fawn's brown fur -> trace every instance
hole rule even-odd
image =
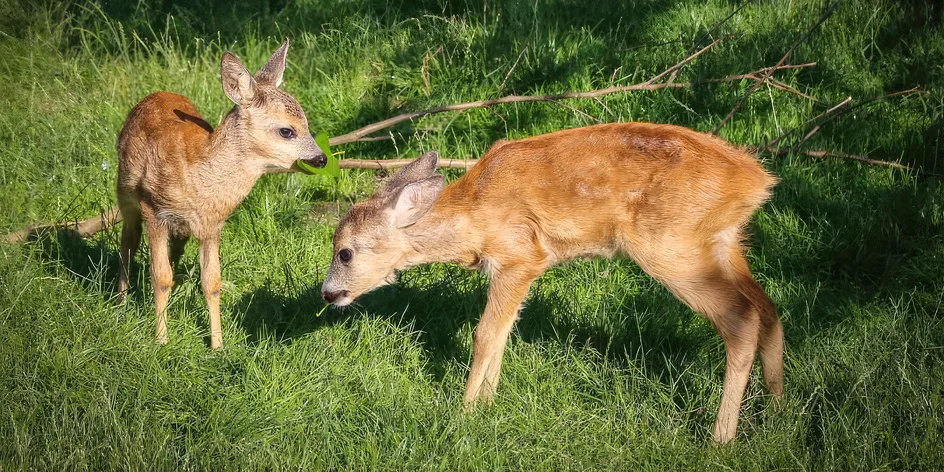
[[[256,76],[251,75],[236,56],[226,51],[221,60],[221,77],[224,92],[236,104],[214,131],[186,97],[166,92],[156,92],[146,97],[131,110],[118,139],[119,170],[117,187],[119,208],[124,222],[120,249],[119,296],[122,300],[127,290],[129,267],[140,243],[142,219],[147,228],[150,244],[150,271],[157,313],[157,340],[167,343],[166,305],[173,283],[173,269],[191,235],[199,240],[202,288],[209,308],[211,345],[214,349],[223,345],[219,308],[221,282],[219,243],[224,222],[264,173],[298,171],[296,160],[301,159],[323,168],[326,159],[310,134],[306,117],[295,99],[277,88],[281,83],[289,43],[287,39]]]
[[[370,199],[354,206],[335,229],[335,254],[322,289],[325,300],[343,307],[365,292],[395,280],[395,270],[440,260],[482,270],[491,278],[485,311],[475,331],[473,361],[465,393],[465,405],[491,398],[497,386],[504,346],[531,283],[551,266],[574,257],[627,255],[692,309],[706,316],[726,342],[727,367],[722,401],[714,429],[714,440],[722,444],[735,438],[739,411],[755,354],[760,353],[766,386],[776,399],[783,390],[783,333],[773,302],[751,276],[742,246],[743,230],[753,212],[764,203],[777,179],[767,172],[754,156],[735,148],[716,137],[675,126],[640,123],[594,125],[494,145],[470,171],[443,190],[443,177],[435,172],[438,155],[430,152],[396,174]]]

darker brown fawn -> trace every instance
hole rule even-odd
[[[225,51],[221,63],[221,76],[224,93],[236,104],[214,131],[186,97],[166,92],[156,92],[146,97],[131,110],[118,139],[118,203],[124,223],[120,248],[119,296],[122,300],[127,289],[129,267],[140,243],[142,219],[147,228],[150,244],[150,272],[157,314],[157,340],[164,344],[168,340],[166,307],[173,282],[173,269],[191,235],[200,241],[201,285],[209,308],[211,348],[222,347],[222,333],[219,309],[221,282],[219,244],[223,223],[250,191],[259,177],[265,173],[299,171],[296,161],[300,159],[316,167],[324,167],[327,159],[310,134],[306,117],[295,98],[278,89],[282,80],[289,43],[288,38],[256,75],[251,75],[235,55]]]
[[[395,270],[442,260],[485,271],[490,280],[486,309],[475,331],[473,361],[464,398],[466,405],[490,400],[498,384],[504,346],[532,282],[552,265],[576,257],[626,255],[694,310],[706,316],[726,342],[727,367],[722,400],[713,435],[715,442],[726,443],[735,437],[740,406],[755,355],[759,350],[766,386],[776,400],[783,391],[783,334],[774,304],[752,277],[744,256],[743,229],[754,211],[767,199],[776,180],[755,158],[715,137],[676,126],[628,123],[599,125],[495,144],[472,169],[443,190],[443,177],[435,172],[438,156],[430,152],[397,173],[370,199],[353,207],[337,227],[334,238],[335,254],[321,292],[324,299],[341,307],[362,294],[395,279]]]

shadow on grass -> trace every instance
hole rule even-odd
[[[111,232],[100,233],[94,237],[87,239],[80,237],[75,231],[68,229],[45,228],[30,235],[27,242],[40,254],[47,272],[54,274],[60,269],[47,264],[51,262],[66,270],[71,277],[86,290],[102,292],[108,298],[115,296],[119,267],[118,252],[114,249],[118,245],[109,239]],[[137,281],[147,274],[136,264],[131,270],[130,281]],[[138,297],[141,293],[140,284],[133,284],[129,291],[129,296]]]
[[[115,228],[108,229],[91,238],[81,238],[74,230],[45,228],[27,238],[29,243],[41,256],[46,272],[55,275],[64,270],[78,284],[90,292],[98,292],[118,305],[117,283],[120,266]],[[138,263],[147,259],[147,244],[146,239],[142,241],[136,262],[131,263],[127,299],[150,305],[147,312],[153,316],[154,311],[148,262]],[[174,270],[174,286],[169,310],[191,311],[199,308],[206,312],[206,307],[201,293],[196,297],[180,297],[179,291],[185,283],[192,283],[185,274],[196,274],[197,293],[199,290],[198,262],[183,257]],[[203,340],[209,347],[208,320],[206,316],[197,317],[197,325],[208,333]]]
[[[252,344],[266,337],[286,343],[324,326],[345,323],[360,317],[382,318],[395,325],[418,332],[420,341],[430,356],[430,374],[440,381],[450,365],[468,360],[472,354],[459,337],[476,325],[485,307],[487,287],[484,278],[454,266],[445,267],[446,276],[421,288],[400,284],[384,287],[360,297],[354,306],[341,309],[330,307],[317,317],[324,305],[320,298],[320,286],[307,287],[294,295],[282,295],[267,285],[243,296],[234,306],[235,317],[246,332]],[[533,289],[521,313],[514,332],[525,341],[531,343],[547,341],[572,344],[579,349],[592,348],[620,365],[642,358],[653,377],[665,380],[674,368],[666,359],[691,359],[693,351],[703,344],[710,331],[696,332],[683,328],[686,323],[697,322],[694,315],[673,309],[684,316],[634,316],[631,305],[621,307],[612,317],[625,321],[617,330],[584,325],[576,321],[566,307],[572,306],[555,293]],[[657,312],[667,303],[677,303],[665,289],[644,291],[632,300],[632,305],[646,313]],[[472,289],[457,288],[470,285],[478,285]]]

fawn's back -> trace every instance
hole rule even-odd
[[[608,124],[562,131],[531,138],[495,144],[469,172],[444,190],[435,205],[455,206],[482,240],[483,258],[515,258],[507,251],[521,252],[517,245],[527,241],[551,264],[574,257],[627,253],[635,259],[644,259],[649,250],[667,251],[674,246],[687,247],[686,243],[733,236],[767,197],[776,179],[769,175],[754,157],[719,139],[676,126],[642,123]]]
[[[195,200],[188,187],[189,173],[197,163],[209,158],[207,151],[213,127],[206,122],[192,103],[186,97],[168,92],[155,92],[142,99],[130,112],[118,140],[118,186],[119,196],[130,200],[145,201],[152,208],[172,208],[179,212],[189,210],[202,203]]]

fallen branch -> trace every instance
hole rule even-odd
[[[804,138],[803,141],[807,139],[820,128],[821,125],[828,121],[818,122],[821,118],[830,116],[834,112],[848,104],[852,101],[852,97],[850,96],[838,104],[826,110],[826,111],[807,121],[803,126],[809,129],[809,124],[813,123],[814,125]],[[766,147],[773,147],[780,143],[783,139],[799,130],[799,126],[791,129],[783,133],[779,136],[773,139],[766,144]]]
[[[762,83],[764,75],[787,69],[797,69],[815,66],[816,62],[793,65],[782,65],[762,68],[748,73],[730,75],[725,77],[705,80],[697,83],[682,82],[678,83],[651,83],[679,67],[721,40],[721,38],[710,45],[648,81],[630,85],[609,87],[585,92],[569,92],[541,95],[513,95],[494,99],[439,106],[415,112],[406,113],[365,126],[357,130],[329,139],[332,146],[362,141],[386,140],[390,137],[371,137],[366,135],[391,127],[399,123],[425,116],[450,111],[462,111],[475,108],[483,108],[503,103],[540,102],[556,103],[563,99],[594,98],[620,92],[687,88],[697,84],[710,83],[724,83],[742,80],[752,80],[758,83]],[[813,98],[785,84],[776,87],[807,98]]]
[[[70,232],[76,237],[89,237],[121,221],[121,215],[117,206],[115,206],[97,216],[80,221],[62,224],[35,225],[31,225],[21,230],[8,233],[2,236],[2,240],[9,243],[23,242],[29,239],[33,235],[46,230],[62,230]]]
[[[872,159],[865,156],[847,154],[822,150],[793,150],[789,148],[761,148],[760,150],[766,151],[776,155],[785,155],[792,152],[822,159],[822,158],[831,157],[854,160],[868,164],[891,167],[913,172],[916,170],[909,166],[895,162]],[[931,175],[939,175],[928,171],[923,171],[923,173]],[[756,151],[758,148],[748,148]]]
[[[366,169],[387,170],[402,167],[414,161],[414,159],[408,158],[406,159],[393,159],[377,160],[355,159],[343,159],[339,160],[340,169]],[[439,167],[450,168],[468,169],[475,165],[478,159],[445,159],[441,158],[438,163]]]
[[[687,56],[679,62],[652,78],[644,82],[630,85],[616,86],[585,92],[568,92],[544,95],[511,95],[493,99],[484,100],[440,106],[418,111],[401,114],[363,127],[343,135],[332,137],[329,141],[330,145],[334,146],[357,141],[365,136],[390,127],[402,122],[414,120],[427,115],[451,111],[461,111],[476,108],[483,108],[499,104],[531,102],[549,102],[566,99],[593,98],[615,93],[642,90],[651,91],[672,88],[684,88],[692,85],[687,83],[653,83],[678,69],[699,56],[728,36],[716,40],[698,51]]]
[[[785,54],[774,67],[778,67],[784,64],[796,48],[799,45],[808,39],[812,34],[827,18],[831,16],[842,0],[837,0],[827,8],[816,23],[800,38],[791,46]],[[755,82],[739,100],[728,114],[724,118],[714,131],[716,135],[720,130],[734,115],[747,98],[772,76],[773,70],[763,76],[761,80]]]

